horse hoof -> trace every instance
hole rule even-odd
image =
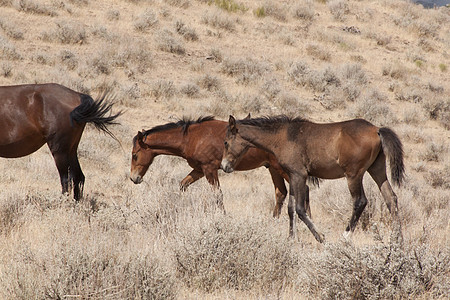
[[[348,241],[351,240],[352,234],[352,232],[350,231],[344,231],[342,235],[344,239]]]

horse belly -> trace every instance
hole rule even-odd
[[[345,170],[338,164],[334,161],[330,161],[326,162],[315,162],[311,163],[308,169],[308,174],[311,176],[317,177],[323,179],[334,179],[341,178],[345,176]]]
[[[9,158],[14,158],[26,156],[36,151],[43,146],[45,142],[44,138],[40,136],[33,136],[18,140],[12,141],[5,143],[0,139],[0,157]]]

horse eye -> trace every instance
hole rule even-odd
[[[228,147],[228,142],[226,140],[224,143],[225,148],[226,147]]]
[[[137,154],[135,153],[132,154],[132,159],[135,160],[137,160]]]

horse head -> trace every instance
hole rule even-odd
[[[131,167],[130,178],[135,184],[139,184],[143,181],[143,177],[152,163],[154,159],[155,155],[150,146],[145,143],[146,136],[143,132],[139,131],[133,139],[133,147],[132,152]]]
[[[239,132],[239,125],[236,121],[234,117],[230,115],[227,131],[224,142],[224,147],[223,158],[221,163],[221,167],[225,172],[229,173],[233,172],[235,167],[239,162],[243,156],[247,151],[251,145],[249,142],[242,138]]]

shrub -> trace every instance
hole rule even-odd
[[[429,99],[424,103],[424,107],[427,112],[432,120],[438,120],[442,124],[445,129],[450,129],[450,104],[448,100],[445,96],[441,96],[437,97],[433,97]]]
[[[303,260],[307,270],[300,277],[301,286],[322,299],[372,299],[413,298],[422,296],[441,297],[450,289],[445,278],[449,263],[449,257],[445,254],[447,249],[439,251],[433,251],[426,247],[416,247],[412,246],[402,249],[392,244],[388,245],[368,246],[360,249],[348,243],[341,242],[327,245],[322,253],[305,256]]]
[[[349,8],[347,2],[346,2],[342,0],[333,0],[327,3],[328,7],[331,13],[336,20],[342,21],[345,19],[345,15],[349,13]]]
[[[3,77],[7,78],[12,76],[12,65],[8,62],[3,62],[1,66],[1,73]]]
[[[106,298],[134,299],[138,298],[151,299],[175,299],[177,294],[175,274],[171,272],[166,259],[152,248],[132,239],[119,228],[107,226],[96,214],[101,211],[111,209],[107,207],[86,206],[82,204],[71,208],[59,205],[41,208],[45,212],[38,220],[30,215],[31,211],[24,218],[23,231],[19,231],[20,239],[12,240],[7,247],[2,247],[3,253],[1,262],[0,297],[14,299],[63,299],[69,296],[86,299],[95,297]],[[112,224],[120,221],[116,219]],[[32,234],[39,230],[39,234]],[[89,215],[89,224],[86,216]]]
[[[269,70],[269,66],[264,63],[258,62],[250,58],[245,59],[226,59],[222,64],[221,71],[229,76],[236,77],[236,82],[246,84],[258,80],[265,72]]]
[[[2,59],[11,60],[17,60],[22,58],[22,57],[17,51],[15,46],[9,42],[9,40],[0,35],[0,56]]]
[[[176,93],[176,89],[172,81],[162,80],[158,80],[152,84],[151,92],[152,96],[156,98],[157,99],[169,99],[173,97]]]
[[[197,84],[187,83],[180,88],[180,92],[191,98],[199,97],[198,96],[200,92],[200,89]]]
[[[236,1],[232,0],[216,0],[212,1],[216,6],[226,11],[231,12],[246,12],[248,9],[245,5],[241,3],[237,3]]]
[[[325,61],[329,61],[331,58],[331,53],[326,50],[320,47],[319,45],[315,44],[310,44],[306,46],[306,52],[310,55],[321,60]]]
[[[385,97],[381,95],[376,91],[371,91],[373,92],[366,93],[361,100],[353,104],[353,105],[349,110],[349,115],[354,118],[363,118],[379,126],[387,126],[396,123],[396,119],[394,115],[389,108],[387,104],[380,100]]]
[[[120,11],[118,10],[109,10],[106,12],[106,16],[107,20],[112,21],[118,21],[120,18]]]
[[[197,80],[197,83],[203,88],[209,91],[215,91],[220,90],[221,84],[220,79],[217,77],[207,74]]]
[[[427,147],[426,152],[420,155],[421,159],[428,161],[438,162],[441,161],[441,156],[442,156],[448,153],[448,146],[447,148],[444,144],[440,144],[433,142],[427,145]]]
[[[0,28],[3,29],[7,36],[8,36],[13,39],[18,40],[22,40],[24,39],[24,35],[22,31],[19,29],[17,25],[11,23],[11,21],[4,21],[4,20],[0,18]]]
[[[133,24],[135,30],[142,32],[144,32],[151,28],[155,27],[158,22],[158,20],[155,14],[150,10],[147,10],[137,17]]]
[[[18,11],[22,11],[28,13],[44,15],[53,16],[57,16],[56,12],[53,11],[53,8],[47,5],[40,2],[41,1],[29,0],[21,0],[19,1],[15,1],[14,0],[13,5]]]
[[[186,51],[183,44],[182,44],[180,40],[172,36],[172,34],[167,30],[163,30],[165,31],[162,31],[157,34],[156,41],[160,50],[167,52],[181,55],[185,54]]]
[[[306,0],[308,1],[302,1],[302,4],[298,4],[294,9],[293,15],[295,18],[307,21],[312,21],[314,18],[315,12],[313,6],[314,6],[312,1],[310,0]]]
[[[222,52],[218,49],[211,49],[209,52],[209,57],[207,58],[211,58],[215,60],[214,61],[218,62],[222,62],[223,58],[223,56]]]
[[[449,189],[450,187],[450,181],[448,177],[448,172],[450,169],[448,166],[445,170],[431,170],[427,173],[426,178],[430,185],[434,188],[438,188]]]
[[[396,65],[387,65],[383,67],[382,74],[384,76],[389,76],[392,78],[396,79],[405,80],[410,72],[405,66],[398,64],[394,64]]]
[[[59,42],[63,44],[83,44],[87,42],[87,34],[85,29],[83,25],[73,22],[69,22],[61,21],[56,23],[57,28],[55,30],[47,32],[42,32],[41,36],[43,40],[53,42]]]
[[[227,31],[232,32],[235,30],[235,21],[229,18],[218,12],[213,12],[215,13],[210,13],[205,15],[201,18],[203,23],[219,29],[222,29]]]
[[[254,12],[255,16],[262,18],[263,17],[270,16],[279,21],[286,22],[287,20],[287,15],[286,8],[273,3],[272,1],[266,1],[263,5],[263,6],[257,8]]]
[[[274,230],[270,230],[270,225],[265,222],[246,219],[245,221],[237,220],[223,215],[219,215],[194,225],[188,230],[181,228],[175,240],[174,248],[178,277],[189,287],[209,292],[217,291],[224,288],[242,290],[258,289],[272,293],[280,289],[294,268],[296,259],[292,251],[291,242],[283,235]]]
[[[175,25],[176,29],[176,31],[179,35],[183,36],[185,40],[192,41],[196,41],[198,40],[198,36],[196,32],[192,29],[187,27],[183,22],[179,21],[177,21]]]
[[[59,55],[60,60],[69,70],[73,70],[77,68],[78,64],[78,60],[72,52],[68,50],[62,50]]]

